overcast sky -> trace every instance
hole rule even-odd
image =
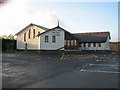
[[[68,31],[72,33],[90,32],[94,32],[109,31],[111,34],[111,41],[118,41],[118,2],[41,2],[38,0],[10,0],[9,2],[0,6],[0,35],[11,34],[15,34],[26,26],[31,23],[34,23],[48,28],[52,28],[56,26],[59,19],[60,23],[60,26],[64,28]]]

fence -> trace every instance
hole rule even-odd
[[[16,50],[16,40],[4,39],[2,39],[2,51],[9,51]]]

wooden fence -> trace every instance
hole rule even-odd
[[[4,39],[1,40],[2,42],[1,41],[2,45],[2,51],[12,51],[16,50],[16,40]]]

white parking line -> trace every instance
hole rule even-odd
[[[61,58],[59,59],[63,59],[64,57],[64,53]]]
[[[97,60],[95,61],[99,62],[102,61],[100,62],[105,62],[107,60]]]
[[[88,70],[82,69],[79,71],[86,72],[96,72],[109,73],[116,73],[116,74],[120,73],[120,72],[108,71],[103,71],[97,70],[99,71],[95,70]]]
[[[95,65],[95,66],[99,65],[100,66],[118,66],[116,67],[120,66],[120,65],[112,65],[100,64],[88,64],[91,66]]]

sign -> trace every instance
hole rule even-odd
[[[53,30],[53,35],[56,36],[60,36],[60,30]]]

